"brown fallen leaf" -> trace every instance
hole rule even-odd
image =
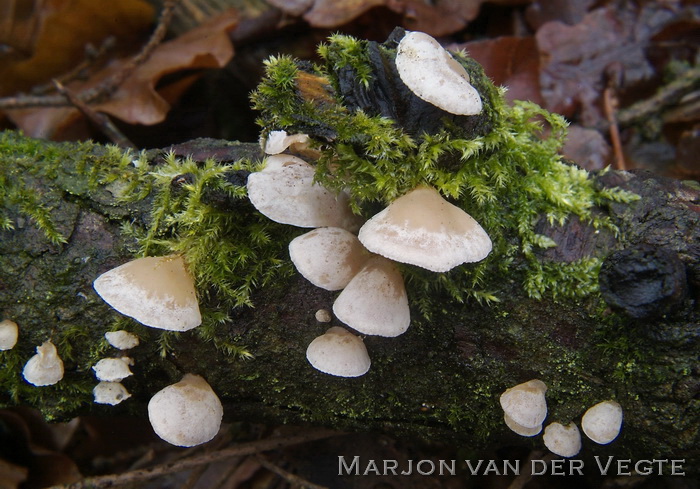
[[[230,9],[181,36],[158,46],[149,59],[139,66],[108,100],[93,106],[94,109],[111,115],[130,124],[152,125],[164,120],[172,102],[178,98],[197,78],[197,70],[222,67],[233,57],[233,47],[227,33],[237,25],[238,15],[234,9]],[[7,110],[6,114],[16,126],[29,136],[56,139],[84,139],[88,134],[82,116],[75,108],[40,108]],[[120,70],[129,62],[129,58],[114,61],[85,82],[74,81],[67,87],[75,93],[90,89]],[[179,79],[163,87],[156,86],[164,76],[178,72],[186,72],[193,70],[190,76]]]
[[[430,2],[422,0],[268,0],[268,2],[290,16],[302,16],[312,27],[333,28],[346,24],[371,9],[377,7],[385,7],[403,16],[402,24],[406,29],[425,32],[434,36],[443,36],[459,31],[478,15],[481,5],[488,0],[437,0]],[[531,0],[492,0],[488,3],[508,5],[528,4]]]
[[[594,126],[603,119],[600,101],[610,71],[613,67],[624,84],[621,89],[652,76],[655,72],[644,55],[651,38],[674,14],[669,10],[665,11],[658,6],[646,6],[639,9],[627,7],[608,7],[596,9],[585,16],[582,22],[572,26],[557,21],[545,23],[535,35],[541,55],[541,69],[540,82],[547,109],[570,116],[580,108],[580,120],[584,126]]]
[[[154,9],[144,0],[121,0],[117,2],[109,0],[75,0],[71,1],[41,0],[30,2],[19,0],[6,0],[0,3],[0,43],[10,47],[0,54],[0,96],[10,95],[18,91],[27,91],[36,84],[45,83],[53,77],[66,72],[84,58],[86,45],[98,43],[110,36],[116,36],[122,46],[130,44],[144,34],[154,20]],[[27,8],[33,2],[33,7]]]
[[[534,37],[512,37],[504,36],[492,40],[476,41],[448,47],[452,49],[463,49],[483,66],[486,73],[495,84],[507,87],[506,98],[509,102],[513,100],[528,100],[541,105],[543,101],[540,91],[539,74],[539,54]]]

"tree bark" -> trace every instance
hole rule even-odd
[[[621,187],[641,195],[640,201],[605,208],[621,228],[621,238],[597,232],[575,220],[549,231],[559,246],[543,253],[542,260],[569,261],[591,254],[617,256],[602,266],[608,280],[604,297],[616,306],[608,308],[597,294],[583,300],[528,299],[518,282],[501,284],[500,302],[490,306],[473,303],[458,304],[445,298],[426,321],[414,310],[408,333],[396,338],[365,337],[373,363],[368,375],[348,380],[323,374],[310,367],[304,358],[307,345],[331,325],[318,323],[313,315],[320,309],[331,309],[336,293],[320,290],[299,277],[256,291],[253,307],[230,311],[231,320],[218,326],[221,336],[246,347],[255,357],[247,361],[230,357],[193,331],[177,334],[131,325],[141,335],[141,345],[126,353],[135,359],[134,376],[123,381],[133,397],[115,407],[92,404],[90,391],[96,383],[89,362],[97,355],[119,355],[107,347],[102,336],[118,315],[97,296],[91,285],[96,276],[132,258],[136,245],[122,230],[123,221],[149,222],[149,198],[132,205],[117,202],[110,184],[91,188],[78,163],[89,165],[106,152],[105,147],[38,142],[11,135],[16,154],[2,154],[7,179],[22,173],[24,184],[47,209],[67,243],[54,244],[7,199],[5,209],[16,229],[0,231],[0,312],[20,325],[20,341],[12,351],[0,352],[2,367],[0,405],[27,404],[42,410],[50,419],[66,419],[76,415],[129,413],[146,416],[146,403],[155,392],[189,372],[203,375],[224,402],[226,419],[264,421],[274,423],[311,423],[344,430],[379,430],[397,435],[456,441],[474,448],[509,445],[542,446],[541,436],[526,440],[507,430],[498,398],[506,388],[536,377],[547,383],[548,421],[579,422],[584,411],[599,401],[614,399],[624,407],[624,424],[620,437],[608,446],[597,445],[584,437],[583,457],[614,455],[619,458],[686,459],[685,470],[691,472],[700,459],[700,368],[696,360],[700,344],[697,297],[700,280],[700,193],[698,187],[644,173],[612,172],[596,177],[600,185]],[[54,337],[67,369],[64,380],[51,387],[34,387],[21,380],[21,367],[40,343]],[[205,140],[171,148],[178,153],[225,162],[259,157],[258,145]],[[74,156],[49,176],[40,176],[31,166],[44,164],[36,153],[69,152]],[[642,312],[627,304],[640,302],[636,285],[647,280]],[[682,267],[661,268],[659,255]],[[156,163],[160,152],[150,154]]]

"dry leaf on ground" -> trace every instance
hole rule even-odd
[[[7,0],[0,5],[0,43],[9,47],[0,54],[0,96],[7,96],[19,91],[26,91],[34,85],[47,82],[52,78],[69,70],[85,57],[85,49],[88,44],[98,45],[109,36],[115,36],[123,44],[130,44],[146,32],[154,20],[154,9],[144,0],[75,0],[70,2],[51,0],[35,1],[33,9],[27,12],[22,0]]]
[[[148,60],[137,68],[108,100],[93,107],[97,110],[107,113],[128,123],[149,125],[161,122],[165,117],[173,101],[195,80],[195,76],[176,81],[165,87],[156,87],[164,76],[174,73],[207,68],[221,68],[233,57],[233,47],[227,33],[238,24],[238,16],[235,10],[231,9],[211,19],[192,31],[158,46]],[[75,124],[83,119],[77,109],[66,108],[36,108],[5,111],[9,118],[29,136],[59,139],[83,139],[86,133],[80,124]],[[128,58],[114,61],[85,82],[73,82],[67,87],[77,93],[93,87],[120,70],[129,62]],[[169,95],[168,100],[163,96],[166,91]]]

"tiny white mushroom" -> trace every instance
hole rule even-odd
[[[266,154],[273,155],[281,153],[291,146],[303,149],[307,147],[310,140],[308,135],[304,134],[300,134],[288,135],[286,131],[279,130],[270,132],[265,142],[264,150]]]
[[[135,319],[146,326],[173,331],[186,331],[200,325],[202,320],[195,291],[194,280],[186,268],[183,258],[179,254],[160,257],[148,257],[136,259],[106,272],[97,278],[93,285],[96,291],[108,304],[121,313]]]
[[[579,454],[581,447],[581,436],[578,428],[573,422],[566,426],[555,422],[548,425],[544,431],[543,440],[546,447],[553,453],[560,456],[569,458]]]
[[[302,159],[289,155],[273,155],[266,159],[266,166],[262,171],[249,174],[247,185],[248,197],[257,210],[273,221],[305,228],[330,226],[355,231],[359,228],[360,220],[350,209],[348,193],[341,192],[336,195],[324,187],[314,182],[315,168]]]
[[[99,360],[96,365],[92,367],[98,380],[110,382],[120,381],[129,376],[133,375],[129,367],[128,357],[122,358],[107,358]]]
[[[340,294],[333,305],[333,312],[338,319],[352,328],[364,334],[391,337],[399,336],[405,332],[410,324],[410,312],[407,295],[402,277],[400,272],[394,263],[380,256],[374,256],[368,260],[362,269],[350,282]]]
[[[500,396],[500,403],[505,414],[518,425],[527,428],[536,428],[540,426],[546,417],[547,413],[545,394],[547,387],[541,380],[534,379],[508,389]]]
[[[326,333],[314,339],[308,347],[306,353],[307,359],[315,369],[328,374],[343,377],[357,377],[363,375],[369,370],[371,363],[367,350],[362,339],[341,327],[335,327],[328,329]]]
[[[436,272],[445,272],[464,262],[476,262],[482,260],[490,253],[492,246],[491,240],[485,231],[470,215],[447,201],[433,187],[421,186],[400,197],[365,223],[360,230],[359,239],[368,250],[399,262],[415,265]]]
[[[100,404],[108,404],[114,406],[131,397],[131,395],[121,383],[117,382],[101,381],[93,390],[94,402]]]
[[[13,348],[16,344],[18,339],[18,325],[13,320],[6,319],[0,322],[0,350],[9,350]]]
[[[480,113],[482,109],[482,102],[478,92],[470,83],[470,77],[462,65],[457,61],[432,37],[422,32],[407,32],[398,45],[395,62],[400,78],[413,93],[423,100],[447,112],[458,115],[474,115]]]
[[[49,339],[36,348],[37,354],[30,358],[25,365],[23,371],[23,376],[26,381],[36,386],[46,386],[55,384],[63,378],[64,372],[64,366],[55,346]]]
[[[316,286],[331,291],[343,289],[358,272],[370,256],[369,252],[364,248],[356,236],[342,228],[332,227],[325,227],[316,229],[293,239],[289,245],[290,258],[299,272],[308,280]]]
[[[315,314],[315,318],[318,322],[325,323],[330,322],[332,318],[330,313],[328,310],[324,309],[319,309]]]
[[[525,427],[519,424],[514,421],[506,414],[504,414],[504,419],[506,426],[519,435],[527,437],[531,437],[539,434],[542,430],[542,426],[541,424],[531,428]]]
[[[149,402],[148,407],[149,419],[153,429],[158,436],[169,443],[179,446],[190,447],[204,443],[212,439],[219,431],[223,414],[223,408],[219,399],[210,386],[200,375],[186,374],[181,381],[166,387],[154,395]]]
[[[130,349],[138,346],[139,342],[139,338],[135,335],[127,331],[124,330],[105,332],[105,337],[109,344],[115,348],[122,350]]]
[[[581,423],[584,433],[594,442],[600,444],[607,444],[613,441],[618,435],[620,431],[623,419],[623,412],[620,404],[614,401],[604,401],[589,408],[583,415]]]

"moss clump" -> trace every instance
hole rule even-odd
[[[484,103],[484,112],[476,116],[454,116],[435,109],[411,94],[399,80],[393,63],[397,41],[391,39],[382,45],[335,34],[319,48],[322,63],[310,65],[285,57],[271,58],[266,64],[267,75],[251,98],[259,111],[263,133],[282,129],[292,132],[305,132],[314,138],[321,154],[317,162],[316,179],[330,189],[351,191],[353,211],[369,218],[381,208],[417,186],[427,184],[474,217],[491,236],[495,250],[480,264],[460,266],[445,274],[429,274],[412,267],[404,267],[414,295],[412,301],[428,314],[431,290],[445,290],[459,302],[471,297],[481,301],[497,301],[497,283],[505,277],[519,279],[528,295],[537,299],[548,293],[557,296],[581,296],[597,290],[598,257],[587,257],[572,263],[544,263],[539,252],[556,245],[552,238],[534,231],[539,221],[561,226],[574,215],[591,226],[618,234],[616,225],[598,210],[610,202],[629,202],[637,196],[617,189],[600,189],[585,170],[563,162],[558,152],[566,136],[566,120],[526,101],[507,106],[502,92],[489,81],[480,66],[461,52],[453,55],[467,70]],[[425,129],[416,128],[406,111],[426,117]],[[310,91],[308,79],[316,79],[315,89]]]

